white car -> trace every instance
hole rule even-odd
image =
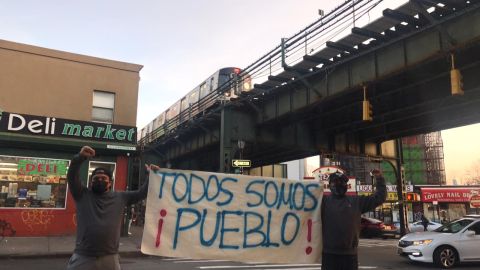
[[[421,221],[415,221],[417,222],[409,223],[409,229],[408,227],[409,232],[423,232],[424,230],[423,223],[422,225]],[[427,231],[433,231],[438,228],[442,226],[442,224],[437,222],[429,221],[429,223],[427,227]],[[400,224],[399,222],[395,222],[394,225],[397,229],[397,233],[400,233]]]
[[[422,232],[410,233],[404,236],[399,240],[398,247],[398,254],[409,258],[414,261],[434,263],[443,268],[450,268],[461,262],[469,262],[480,261],[480,218],[472,217],[465,217],[451,222],[431,232]]]
[[[422,232],[424,231],[424,227],[421,221],[417,221],[410,224],[409,223],[409,228],[410,232]],[[442,226],[442,224],[437,222],[429,221],[427,228],[427,231],[433,231]]]

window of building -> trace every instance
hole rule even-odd
[[[110,92],[94,90],[93,95],[92,119],[92,121],[107,123],[113,123],[114,116],[115,100],[115,94]]]
[[[67,188],[67,182],[66,177],[69,161],[67,160],[29,157],[11,156],[0,156],[0,208],[6,207],[11,208],[21,207],[26,208],[65,208]]]

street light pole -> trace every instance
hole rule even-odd
[[[397,151],[396,165],[392,163],[392,161],[387,159],[383,159],[379,162],[383,161],[387,162],[392,168],[395,176],[396,181],[398,202],[399,206],[400,226],[400,233],[403,237],[407,232],[407,210],[405,206],[405,200],[403,192],[405,188],[404,182],[403,163],[403,155],[402,148],[401,139],[396,139],[395,141],[396,153]]]

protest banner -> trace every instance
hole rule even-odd
[[[284,263],[307,263],[318,262],[321,254],[321,230],[320,207],[323,190],[322,185],[315,181],[299,181],[276,178],[205,172],[162,169],[156,173],[150,174],[144,229],[141,250],[144,254],[161,256],[203,259],[218,259],[249,262]]]

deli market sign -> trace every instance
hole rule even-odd
[[[480,189],[476,188],[421,188],[421,202],[431,202],[435,201],[440,202],[470,202],[470,198],[474,195],[479,193]]]
[[[6,112],[2,112],[0,124],[0,132],[7,132],[31,135],[36,135],[60,137],[66,137],[80,139],[94,140],[107,142],[136,143],[136,127],[116,125],[102,123],[81,121],[50,117],[37,116],[13,113]]]

